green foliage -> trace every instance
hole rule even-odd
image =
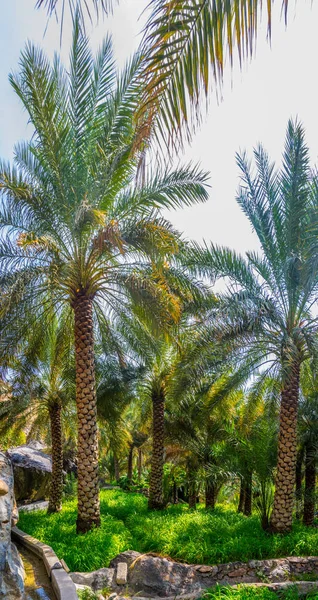
[[[277,600],[278,597],[281,600],[297,600],[299,596],[296,586],[292,586],[286,590],[279,592],[279,595],[265,587],[261,588],[252,586],[248,587],[243,585],[238,586],[238,588],[234,589],[230,587],[217,585],[213,588],[207,590],[201,600],[255,600],[253,599],[262,600]],[[305,596],[313,600],[318,598],[318,594]]]
[[[98,600],[98,595],[93,592],[93,591],[89,589],[86,589],[82,590],[78,590],[78,595],[80,599],[81,600]]]
[[[44,511],[20,513],[19,528],[52,546],[57,555],[65,560],[71,570],[87,571],[107,566],[110,560],[120,552],[130,549],[142,552],[156,552],[191,563],[212,564],[241,560],[260,559],[288,556],[316,555],[318,541],[318,530],[295,523],[293,532],[287,535],[270,536],[261,529],[259,519],[255,516],[249,518],[218,505],[213,513],[200,507],[197,511],[189,511],[187,505],[174,505],[163,511],[148,511],[146,498],[140,494],[128,494],[118,490],[101,490],[101,507],[102,521],[101,528],[92,531],[83,536],[77,536],[75,527],[76,515],[76,504],[75,500],[65,502],[62,512],[58,514],[48,515]]]
[[[137,492],[142,490],[148,487],[149,483],[148,478],[142,477],[140,481],[138,481],[136,474],[137,473],[133,473],[133,477],[131,481],[126,474],[122,476],[121,476],[118,482],[118,484],[121,488],[122,489],[126,491]]]

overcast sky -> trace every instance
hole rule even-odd
[[[199,162],[211,175],[210,199],[206,204],[170,214],[170,220],[189,238],[210,240],[243,251],[257,247],[255,235],[235,202],[235,195],[238,184],[238,170],[235,164],[235,152],[241,149],[247,149],[251,155],[253,146],[261,141],[274,159],[279,161],[288,118],[298,116],[305,126],[313,163],[318,163],[318,95],[317,72],[318,40],[318,3],[310,0],[297,0],[295,9],[294,1],[290,0],[289,24],[286,30],[276,1],[277,10],[273,20],[272,43],[270,47],[266,40],[266,28],[265,23],[259,35],[256,56],[241,72],[237,66],[232,75],[229,69],[226,73],[222,101],[218,103],[211,94],[208,115],[192,143],[180,160]],[[1,12],[0,69],[0,157],[11,160],[14,143],[30,135],[26,116],[8,83],[8,72],[17,69],[20,51],[28,39],[40,44],[51,57],[56,50],[67,60],[71,29],[69,21],[65,24],[62,45],[60,49],[59,27],[52,18],[44,35],[47,22],[45,11],[34,11],[35,0],[2,0]],[[100,21],[98,27],[88,24],[87,30],[91,38],[93,47],[97,47],[107,30],[113,34],[116,58],[121,66],[137,46],[142,23],[138,18],[147,4],[147,0],[121,0],[112,17]]]

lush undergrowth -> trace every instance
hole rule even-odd
[[[264,587],[264,588],[249,587],[242,585],[235,589],[224,586],[217,586],[214,588],[206,591],[200,600],[300,600],[318,600],[318,593],[309,594],[305,597],[299,595],[296,587],[291,587],[286,590],[282,591],[277,594]],[[79,593],[79,597],[83,600],[98,600],[100,594],[85,590]]]
[[[76,500],[65,501],[61,514],[48,515],[43,511],[20,513],[19,528],[52,546],[59,557],[64,559],[71,570],[87,571],[106,566],[115,555],[127,549],[143,552],[153,551],[190,563],[198,563],[213,564],[240,560],[259,559],[288,556],[316,555],[318,546],[318,529],[305,527],[296,522],[292,534],[271,536],[263,532],[257,517],[245,517],[219,505],[213,513],[200,508],[196,511],[189,511],[187,505],[172,506],[163,512],[148,511],[146,498],[138,494],[132,494],[117,490],[102,490],[101,495],[102,526],[85,535],[77,536],[75,531],[76,513]]]
[[[235,589],[223,586],[217,586],[213,589],[207,591],[201,600],[298,600],[299,595],[296,587],[290,587],[289,589],[279,593],[279,595],[271,591],[267,588],[245,587],[243,585]],[[307,598],[313,600],[318,600],[318,593],[307,595]],[[305,600],[303,595],[301,600]]]

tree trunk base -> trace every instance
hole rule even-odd
[[[163,510],[165,507],[164,503],[157,502],[156,500],[150,500],[149,498],[148,503],[148,509],[151,510]]]
[[[101,523],[100,518],[87,518],[89,519],[78,518],[76,522],[76,534],[85,533],[93,529],[93,528],[100,527]]]
[[[47,510],[47,513],[50,514],[57,513],[61,512],[62,508],[62,505],[57,506],[49,503]]]

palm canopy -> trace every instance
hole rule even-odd
[[[317,357],[317,318],[313,308],[317,298],[318,284],[318,269],[316,244],[317,226],[318,182],[316,173],[310,169],[308,148],[305,142],[303,127],[298,123],[289,121],[281,170],[276,169],[261,146],[254,151],[256,174],[253,170],[245,154],[237,156],[237,161],[242,173],[242,182],[237,199],[256,233],[261,247],[261,253],[252,252],[243,257],[230,250],[213,246],[202,249],[195,247],[190,251],[189,263],[196,271],[209,276],[227,278],[229,290],[223,294],[222,301],[203,337],[203,342],[214,338],[226,344],[230,356],[231,351],[239,368],[235,379],[249,378],[251,371],[262,366],[265,374],[274,368],[281,377],[281,403],[276,486],[271,525],[273,531],[287,532],[292,527],[293,494],[297,448],[297,420],[300,368],[305,359]]]
[[[168,132],[171,140],[182,139],[184,131],[189,137],[202,114],[202,99],[207,96],[211,88],[211,82],[219,90],[222,82],[225,59],[228,54],[231,65],[236,52],[240,62],[253,54],[263,2],[259,0],[177,0],[172,1],[150,0],[149,7],[151,12],[145,30],[142,48],[144,56],[144,73],[147,82],[140,111],[143,117],[147,115],[149,123],[156,128],[159,135]],[[269,36],[271,31],[272,1],[266,2]],[[282,0],[281,4],[287,18],[288,0]]]
[[[10,81],[27,111],[35,132],[32,141],[16,145],[13,167],[2,163],[0,167],[0,187],[3,196],[0,209],[1,242],[0,246],[2,298],[2,315],[16,302],[30,305],[37,298],[31,312],[35,315],[35,306],[47,305],[47,293],[57,306],[65,300],[72,302],[82,289],[94,299],[98,318],[105,319],[107,313],[97,309],[105,304],[106,297],[109,310],[123,311],[129,295],[138,298],[141,307],[145,300],[160,294],[159,278],[153,267],[158,258],[177,252],[180,238],[160,216],[157,210],[204,200],[208,197],[204,185],[207,176],[196,167],[189,166],[173,172],[156,172],[147,175],[142,187],[136,186],[136,173],[140,156],[131,152],[139,132],[134,123],[134,115],[140,96],[140,89],[136,78],[139,66],[139,58],[135,56],[119,76],[115,70],[110,39],[106,39],[95,60],[90,53],[88,41],[76,22],[74,32],[69,74],[56,57],[52,66],[41,51],[28,44],[21,57],[19,74],[10,76]],[[161,286],[161,294],[169,305],[169,296]]]
[[[45,327],[53,312],[60,315],[64,306],[73,322],[76,371],[76,397],[78,417],[78,532],[84,532],[99,523],[97,409],[94,352],[94,331],[110,332],[114,317],[126,316],[133,311],[137,321],[149,316],[149,324],[163,328],[180,318],[182,303],[164,276],[184,245],[179,235],[160,215],[160,208],[178,207],[207,199],[206,183],[207,175],[191,165],[175,171],[145,173],[142,187],[136,177],[142,153],[142,144],[136,144],[142,134],[134,119],[141,93],[140,60],[136,55],[120,75],[115,71],[111,43],[108,37],[95,58],[91,54],[88,41],[80,26],[78,15],[75,20],[69,71],[64,68],[56,56],[52,66],[42,52],[29,44],[21,55],[19,74],[9,76],[11,84],[23,103],[34,130],[32,141],[15,146],[14,166],[0,164],[0,228],[1,294],[0,317],[5,341],[11,336],[16,345],[23,339],[26,327]],[[0,354],[5,355],[8,346],[4,342]]]
[[[19,353],[8,357],[7,364],[0,369],[5,381],[7,375],[10,393],[2,404],[0,415],[0,432],[5,433],[12,428],[24,430],[28,438],[35,439],[42,436],[50,444],[48,424],[50,409],[57,404],[63,409],[65,433],[68,437],[74,437],[75,425],[75,376],[73,343],[69,327],[65,327],[63,317],[58,325],[57,320],[53,318],[43,337],[43,330],[41,344],[37,334],[34,330],[29,330],[29,335],[19,346]]]
[[[212,83],[218,92],[221,86],[226,56],[228,55],[232,65],[236,53],[240,63],[253,54],[263,5],[263,0],[149,0],[147,7],[149,13],[140,50],[143,58],[142,73],[145,85],[139,112],[139,118],[148,137],[154,133],[164,145],[169,141],[182,140],[185,132],[189,138],[194,126],[199,122],[202,114],[202,97],[207,96]],[[91,19],[94,11],[98,16],[99,11],[109,14],[117,0],[68,0],[67,4],[73,16],[77,11],[83,23],[86,14]],[[61,16],[62,27],[65,4],[65,0],[37,0],[36,7],[46,7],[49,14],[54,13]],[[272,25],[272,0],[266,2],[268,33],[270,38]],[[281,0],[282,9],[287,19],[288,0]]]
[[[245,153],[236,157],[242,174],[242,182],[237,199],[257,235],[261,248],[261,253],[251,252],[244,257],[231,250],[212,245],[203,249],[195,246],[190,250],[189,263],[199,273],[215,278],[225,278],[229,288],[221,296],[220,307],[215,311],[216,317],[212,326],[214,335],[241,348],[237,361],[248,359],[256,367],[267,361],[287,373],[292,362],[296,360],[299,364],[307,358],[317,354],[316,334],[317,330],[317,320],[311,309],[316,301],[318,286],[318,269],[315,242],[316,214],[318,202],[317,174],[309,167],[309,152],[305,142],[303,129],[300,124],[289,121],[281,170],[276,170],[262,146],[254,150],[257,173],[252,173],[251,164]]]

